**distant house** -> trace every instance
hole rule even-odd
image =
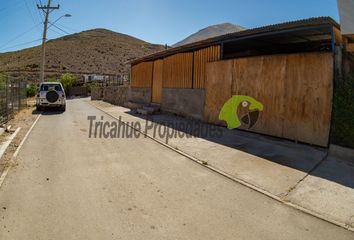
[[[84,82],[86,83],[87,82],[98,81],[102,81],[109,78],[109,76],[107,75],[91,74],[84,74],[82,77]]]
[[[83,83],[93,82],[97,82],[108,85],[118,85],[129,84],[127,83],[129,80],[129,75],[125,74],[114,75],[112,74],[83,74],[82,73],[80,82]]]

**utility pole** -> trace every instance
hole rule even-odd
[[[48,1],[47,5],[41,6],[37,4],[37,8],[43,11],[45,15],[44,27],[42,40],[41,55],[40,75],[40,82],[44,82],[44,78],[45,62],[45,54],[46,38],[47,30],[49,15],[51,12],[52,11],[60,8],[60,7],[59,3],[56,7],[51,7],[51,0],[48,0]]]

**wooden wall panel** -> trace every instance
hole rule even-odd
[[[341,30],[336,27],[333,27],[334,37],[335,43],[337,44],[341,44],[343,43],[343,39]]]
[[[162,86],[163,76],[163,60],[155,60],[153,64],[153,74],[152,93],[152,102],[157,103],[161,103]]]
[[[193,75],[194,73],[193,84],[193,88],[202,89],[205,87],[205,75],[206,63],[209,62],[220,60],[220,45],[215,45],[217,46],[213,46],[199,50],[194,52],[194,68]]]
[[[250,131],[291,139],[322,146],[327,146],[329,135],[332,105],[333,81],[333,58],[331,53],[305,53],[301,54],[279,55],[244,58],[219,62],[208,63],[206,68],[205,115],[207,122],[218,123],[217,117],[224,103],[232,95],[249,95],[263,104],[264,108],[257,123]],[[229,94],[228,88],[232,89]],[[225,97],[222,97],[223,91]]]
[[[220,62],[207,63],[206,71],[205,92],[205,100],[204,117],[205,121],[212,123],[221,124],[225,124],[217,119],[222,106],[231,96],[232,76],[232,69],[233,65],[232,61],[218,61]]]
[[[287,66],[284,96],[285,105],[284,112],[283,137],[323,146],[327,145],[329,136],[331,116],[332,106],[333,84],[333,58],[331,53],[319,53],[315,54],[296,54],[287,56]]]
[[[192,77],[193,53],[180,53],[165,58],[163,61],[163,88],[192,88]]]
[[[131,87],[151,88],[152,84],[153,64],[153,62],[149,61],[151,62],[143,62],[132,66],[131,71]]]
[[[286,57],[282,56],[273,56],[269,57],[258,57],[238,59],[233,62],[233,77],[232,95],[245,95],[250,96],[261,102],[264,106],[268,106],[262,113],[262,119],[266,119],[266,121],[258,121],[256,125],[252,129],[253,131],[276,136],[281,136],[283,129],[282,124],[283,118],[283,114],[273,114],[276,113],[282,113],[284,104],[283,101],[282,92],[284,89],[284,81],[286,66]]]

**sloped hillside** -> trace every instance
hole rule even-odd
[[[200,41],[206,39],[222,35],[229,33],[245,30],[243,27],[229,23],[222,23],[224,24],[213,25],[200,30],[197,32],[189,36],[183,40],[173,45],[172,47],[176,47],[194,42]]]
[[[104,29],[95,29],[62,37],[48,42],[46,52],[46,71],[47,75],[54,73],[70,72],[79,73],[117,74],[129,72],[129,66],[126,62],[133,59],[165,49],[162,45],[151,44],[136,38],[123,34],[114,32]],[[40,46],[35,47],[13,52],[4,53],[0,54],[0,71],[39,72],[39,67],[41,50]]]

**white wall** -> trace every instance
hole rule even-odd
[[[338,2],[339,11],[340,17],[341,30],[342,34],[346,35],[347,34],[354,34],[354,0],[337,0]]]

